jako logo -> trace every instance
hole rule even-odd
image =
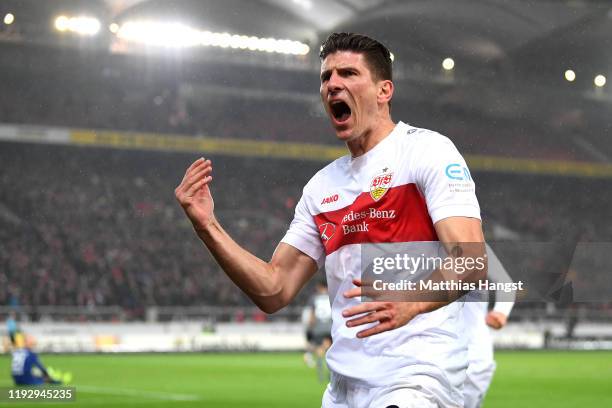
[[[334,194],[334,195],[327,197],[322,200],[321,205],[326,204],[327,204],[338,201],[339,197],[339,195],[338,194]]]
[[[449,179],[463,181],[471,181],[472,179],[469,171],[467,167],[464,167],[457,163],[452,163],[447,166],[445,172],[446,175]]]
[[[336,228],[336,226],[332,223],[331,224],[330,222],[319,225],[319,228],[321,239],[324,243],[325,242],[332,238],[335,232]]]

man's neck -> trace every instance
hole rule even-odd
[[[347,146],[353,158],[359,157],[372,149],[385,138],[391,134],[396,125],[390,118],[388,118],[374,128],[368,131],[356,138],[347,142]]]

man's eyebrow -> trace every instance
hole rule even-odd
[[[359,72],[358,68],[355,67],[351,65],[346,65],[348,66],[336,67],[335,69],[340,72],[352,71],[356,71]],[[321,80],[322,79],[326,77],[330,76],[332,69],[327,69],[323,71],[322,71],[320,75]]]

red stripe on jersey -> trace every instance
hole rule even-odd
[[[390,188],[379,201],[375,201],[368,192],[363,192],[348,206],[337,210],[321,213],[314,216],[327,256],[345,245],[363,243],[412,242],[417,241],[439,241],[427,209],[425,199],[414,183],[399,186]]]

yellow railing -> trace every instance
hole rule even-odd
[[[347,153],[346,148],[319,144],[261,141],[246,139],[237,139],[206,137],[198,137],[107,131],[99,131],[78,129],[70,131],[70,143],[76,144],[131,149],[144,149],[201,153],[205,155],[217,154],[224,155],[296,159],[329,162]],[[497,156],[475,155],[468,154],[465,157],[472,171],[481,171],[569,176],[605,178],[612,178],[612,164],[539,159],[512,158]]]

